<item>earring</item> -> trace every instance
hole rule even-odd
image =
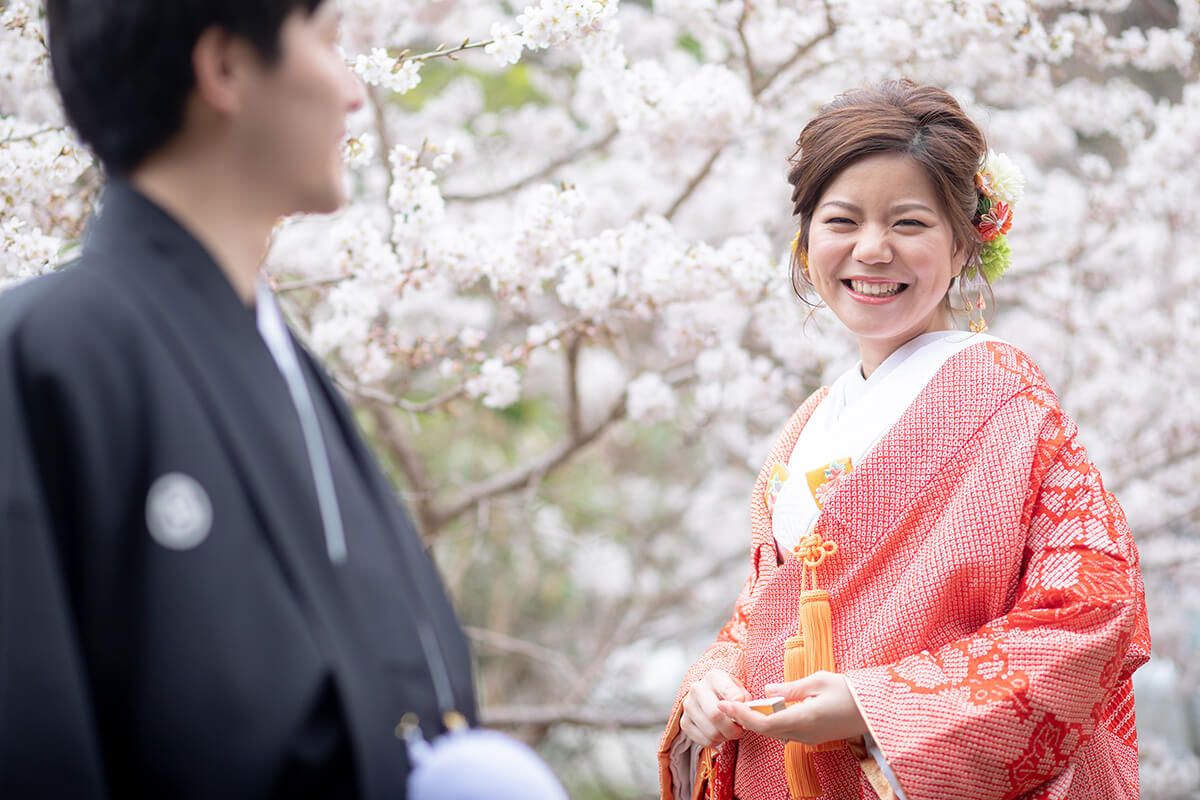
[[[802,236],[798,231],[792,241],[791,248],[793,255],[799,263],[800,270],[806,280],[811,282],[811,278],[809,274],[808,258],[806,250],[801,247],[800,236]]]
[[[969,325],[971,332],[980,333],[984,332],[988,329],[988,325],[983,313],[987,306],[984,295],[981,291],[975,304],[968,304],[967,308],[968,312],[975,310],[977,319],[971,320]]]

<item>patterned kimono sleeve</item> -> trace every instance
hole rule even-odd
[[[1101,769],[1109,798],[1137,797],[1137,764],[1130,675],[1149,657],[1149,642],[1143,586],[1134,545],[1123,513],[1075,439],[1075,425],[1059,411],[1043,425],[1024,512],[1027,534],[1023,570],[1012,608],[973,634],[931,652],[926,650],[889,665],[847,671],[847,678],[872,733],[910,800],[945,797],[998,798],[1057,798],[1067,795],[1075,770],[1087,769],[1093,786]]]
[[[673,747],[680,732],[683,700],[692,684],[701,679],[712,669],[724,670],[742,681],[742,662],[743,646],[752,600],[755,572],[747,580],[738,596],[733,613],[721,630],[715,640],[688,670],[677,693],[669,722],[661,739],[658,754],[660,769],[660,783],[661,797],[665,800],[673,800],[679,793],[672,777],[671,762],[673,748],[678,759],[681,749]],[[714,754],[708,751],[700,758],[702,770],[711,770]],[[681,765],[676,764],[677,773]]]

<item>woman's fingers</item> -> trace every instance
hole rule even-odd
[[[711,730],[706,731],[702,729],[700,725],[685,715],[681,720],[680,727],[681,733],[691,742],[702,747],[707,747],[718,743],[713,738],[715,731]]]
[[[836,678],[840,680],[840,676],[828,672],[820,671],[802,679],[775,684],[768,684],[763,687],[764,693],[771,696],[781,696],[790,702],[796,702],[820,693],[821,689],[828,685],[828,678]]]
[[[705,686],[705,691],[698,692],[696,699],[699,710],[699,716],[714,732],[719,742],[740,737],[742,733],[742,728],[738,725],[719,709],[718,704],[724,701],[711,686]],[[728,686],[724,690],[729,691]],[[744,697],[744,689],[742,693]]]
[[[782,711],[769,715],[763,715],[741,702],[731,701],[721,701],[718,705],[718,709],[732,721],[744,729],[754,731],[761,734],[778,738],[786,738],[783,734],[792,728],[792,717],[799,710],[799,706],[792,706]]]
[[[739,681],[731,675],[721,670],[712,670],[705,676],[705,680],[719,699],[738,701],[749,699],[748,693]]]
[[[743,703],[723,700],[718,703],[718,710],[743,728],[774,738],[800,741],[811,745],[860,735],[866,731],[866,724],[857,708],[844,677],[833,673],[820,672],[801,680],[763,687],[768,693],[782,695],[792,703],[788,708],[768,716],[761,715]]]
[[[681,720],[681,731],[692,741],[703,746],[710,746],[741,736],[743,729],[718,709],[718,703],[726,697],[744,700],[747,696],[745,690],[735,678],[720,670],[713,670],[702,679],[693,684],[683,702],[683,712]]]

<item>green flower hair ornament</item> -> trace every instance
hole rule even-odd
[[[982,242],[976,262],[966,267],[963,276],[971,280],[982,274],[989,284],[994,284],[1011,266],[1011,248],[1006,236],[1013,223],[1013,206],[1023,194],[1025,179],[1020,170],[1007,155],[989,150],[974,178],[979,197],[974,224]]]
[[[979,251],[978,265],[968,268],[965,272],[968,278],[974,279],[980,272],[989,284],[994,284],[1011,266],[1011,247],[1006,236],[1001,236],[984,244]]]

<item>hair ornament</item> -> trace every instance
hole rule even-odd
[[[967,277],[974,277],[977,271],[990,283],[995,283],[1011,265],[1011,249],[1006,236],[1013,224],[1013,207],[1024,193],[1025,179],[1019,168],[1007,155],[989,150],[974,178],[978,196],[975,226],[982,243],[976,263],[968,267]]]

